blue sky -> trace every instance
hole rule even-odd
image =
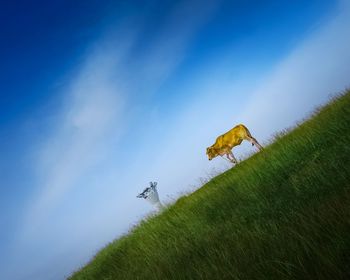
[[[350,6],[348,1],[313,0],[307,1],[198,1],[155,1],[39,1],[2,3],[0,11],[1,48],[0,87],[0,228],[0,271],[5,279],[62,279],[87,261],[104,245],[124,233],[152,210],[151,206],[135,197],[151,181],[157,181],[161,199],[167,203],[199,186],[201,181],[229,166],[221,158],[208,162],[204,149],[213,143],[216,137],[238,123],[245,123],[259,142],[266,143],[277,131],[291,126],[305,117],[317,106],[326,102],[330,95],[349,87],[350,59]],[[237,157],[243,158],[254,150],[246,143],[233,150]]]

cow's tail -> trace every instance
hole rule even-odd
[[[263,148],[258,141],[254,138],[246,127],[245,126],[247,137],[251,139],[250,140],[252,144],[252,146],[255,146],[261,151]]]
[[[246,137],[252,139],[254,139],[256,142],[256,140],[251,134],[247,127],[245,125],[241,124],[241,125],[245,131]],[[253,141],[252,143],[251,143],[253,147],[254,145]]]
[[[252,138],[252,136],[250,132],[247,127],[244,126],[244,128],[248,137]]]

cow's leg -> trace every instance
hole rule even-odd
[[[253,147],[255,145],[259,150],[260,152],[263,148],[254,137],[249,137],[248,135],[247,140],[252,143]]]
[[[238,163],[237,159],[235,158],[232,151],[230,151],[227,155],[228,159],[229,158],[231,162],[235,164]],[[229,157],[229,155],[231,155],[231,160]]]
[[[227,153],[226,156],[229,161],[234,164],[236,164],[236,163],[235,159],[231,158],[229,153]]]

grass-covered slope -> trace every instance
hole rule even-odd
[[[70,279],[226,279],[350,279],[350,92],[348,91],[317,112],[314,116],[286,135],[280,137],[263,151],[255,155],[228,171],[218,176],[192,194],[183,198],[159,215],[142,222],[127,235],[115,241],[102,250],[88,265],[73,275]]]

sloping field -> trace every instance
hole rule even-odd
[[[279,137],[262,151],[215,178],[191,195],[183,197],[161,214],[142,222],[127,235],[113,242],[99,252],[89,264],[71,276],[72,279],[222,279],[350,279],[350,90],[316,112],[309,120],[298,126],[291,132]]]

